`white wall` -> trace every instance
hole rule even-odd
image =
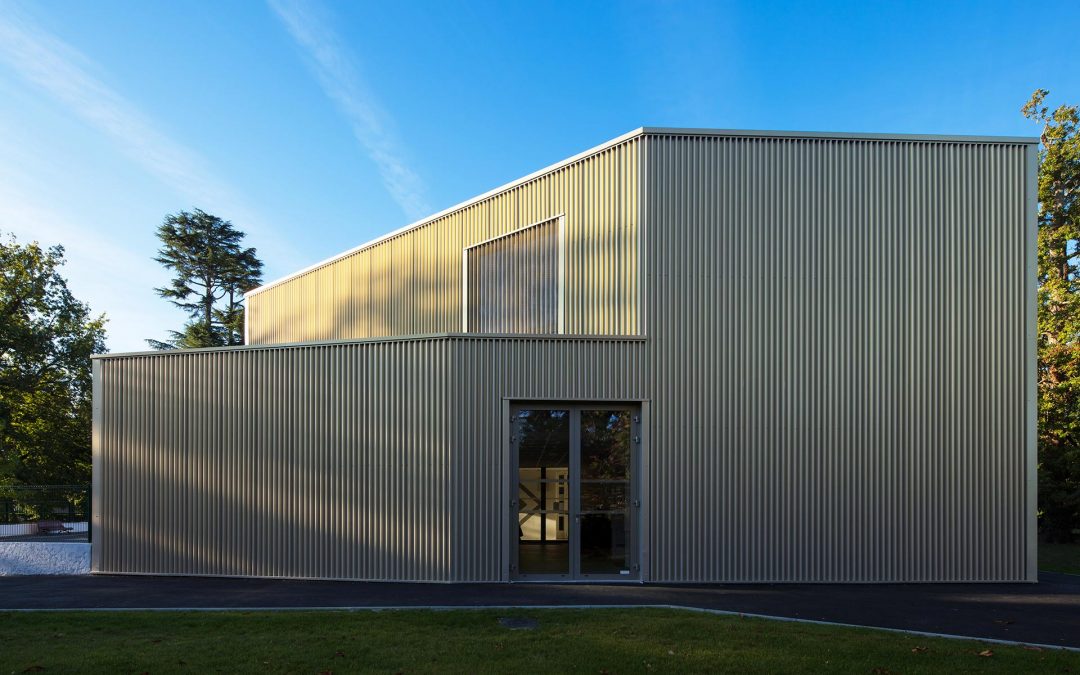
[[[90,543],[14,542],[0,542],[0,576],[27,575],[67,575],[88,574],[90,570]]]

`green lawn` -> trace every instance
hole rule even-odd
[[[287,612],[108,612],[0,613],[0,673],[87,671],[116,673],[203,672],[415,672],[614,673],[637,672],[811,672],[834,671],[867,673],[958,672],[1080,672],[1080,653],[983,644],[978,642],[927,638],[880,631],[721,616],[675,610],[579,610]],[[499,617],[527,617],[539,622],[535,630],[511,630],[499,625]]]
[[[1053,544],[1039,543],[1039,569],[1047,571],[1059,572],[1080,575],[1080,543],[1066,544]]]

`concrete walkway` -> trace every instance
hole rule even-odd
[[[840,585],[711,585],[705,586],[506,584],[430,584],[165,577],[108,576],[0,578],[0,609],[181,608],[319,608],[433,606],[670,605],[992,639],[1080,648],[1080,576],[1042,574],[1039,584]]]

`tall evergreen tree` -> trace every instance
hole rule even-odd
[[[255,248],[241,250],[228,266],[225,275],[227,282],[223,308],[215,310],[215,318],[221,325],[228,345],[239,345],[244,343],[244,318],[243,293],[261,284],[261,274],[262,264],[255,255]]]
[[[1021,111],[1026,117],[1043,125],[1038,182],[1038,359],[1039,497],[1040,529],[1047,538],[1062,540],[1074,539],[1080,534],[1080,202],[1080,134],[1080,117],[1076,106],[1062,105],[1052,111],[1044,104],[1047,90],[1037,90]]]
[[[82,484],[90,481],[91,415],[91,354],[105,352],[104,316],[92,317],[88,306],[73,298],[59,269],[64,263],[62,246],[43,249],[35,242],[21,246],[13,237],[7,242],[0,242],[0,388],[0,484]]]
[[[175,273],[169,286],[155,289],[160,295],[188,313],[189,321],[181,331],[170,331],[171,341],[146,340],[153,348],[161,349],[243,345],[243,293],[261,282],[262,263],[257,257],[255,249],[242,247],[243,234],[229,222],[196,208],[192,213],[184,211],[166,216],[157,233],[162,245],[155,260]]]

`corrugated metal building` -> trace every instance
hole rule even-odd
[[[248,294],[248,347],[104,356],[95,359],[93,569],[98,572],[442,581],[605,579],[664,582],[1035,581],[1035,139],[641,129]]]

